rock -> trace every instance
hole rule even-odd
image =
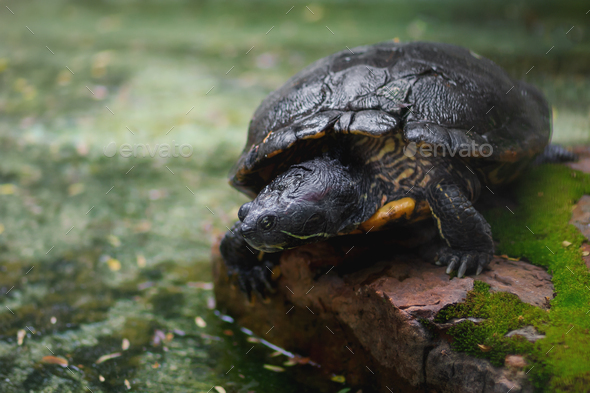
[[[491,291],[500,292],[509,292],[519,297],[522,301],[545,309],[549,308],[546,298],[553,299],[553,285],[551,281],[551,276],[543,269],[523,261],[516,261],[495,257],[490,264],[490,270],[476,278],[491,285]]]
[[[590,240],[590,195],[583,195],[575,206],[574,210],[572,212],[572,217],[569,224],[576,226],[585,237]]]
[[[528,326],[508,332],[505,336],[507,337],[511,337],[515,335],[517,335],[521,336],[525,338],[531,342],[534,342],[545,337],[545,335],[538,333],[534,327],[535,326],[528,325]]]
[[[390,249],[388,258],[379,258],[371,254],[369,245],[355,247],[355,252],[346,253],[350,246],[344,237],[283,252],[280,261],[280,277],[276,278],[277,292],[264,302],[256,297],[252,303],[229,281],[216,244],[213,248],[215,291],[218,308],[261,337],[288,350],[310,358],[328,375],[346,375],[347,385],[382,391],[403,392],[527,392],[533,391],[524,373],[493,366],[487,361],[452,351],[446,337],[434,338],[421,322],[424,318],[432,323],[434,317],[445,306],[464,301],[474,282],[472,277],[450,279],[445,270],[411,253]],[[542,269],[524,262],[507,260],[495,257],[489,269],[476,278],[490,284],[492,290],[513,293],[525,302],[547,308],[546,299],[553,298],[553,287],[548,274]],[[371,265],[370,260],[380,261]]]
[[[507,367],[518,368],[524,368],[527,364],[523,356],[519,355],[507,355],[505,359],[505,364]]]
[[[585,237],[590,241],[590,195],[585,195],[580,198],[572,212],[572,217],[570,220],[570,224],[576,226]],[[586,173],[590,173],[590,147],[586,146],[579,146],[574,148],[574,152],[578,155],[579,158],[577,162],[567,163],[573,169],[579,170]],[[588,243],[584,243],[581,248],[583,260],[590,271],[590,246]]]
[[[570,162],[565,164],[574,169],[587,173],[590,173],[590,146],[577,146],[573,148],[573,152],[578,156],[578,160],[574,162]]]
[[[590,270],[590,244],[586,243],[584,243],[580,248],[582,252],[582,257],[588,269]]]

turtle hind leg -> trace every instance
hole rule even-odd
[[[576,154],[564,147],[560,145],[551,144],[551,145],[546,146],[545,150],[535,159],[534,164],[551,163],[556,163],[577,161],[578,158]]]
[[[459,277],[475,272],[479,274],[491,261],[494,251],[494,247],[490,226],[485,219],[473,206],[460,187],[456,184],[441,182],[430,187],[427,193],[427,198],[433,215],[437,223],[440,235],[444,239],[448,246],[441,249],[438,255],[438,264],[447,265],[447,275],[457,268]]]
[[[263,299],[266,298],[267,294],[273,292],[273,280],[272,280],[274,261],[264,254],[265,259],[259,260],[259,252],[248,245],[241,234],[241,222],[237,221],[229,230],[225,235],[220,244],[220,251],[228,270],[229,276],[237,276],[237,282],[239,287],[247,296],[249,300],[253,291],[257,292]]]

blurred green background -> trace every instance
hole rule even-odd
[[[160,392],[224,390],[228,392],[315,391],[336,392],[347,387],[312,372],[312,366],[284,367],[285,358],[258,344],[247,356],[248,338],[235,326],[214,316],[208,260],[212,243],[236,219],[238,207],[248,199],[227,185],[226,175],[244,145],[249,118],[262,99],[307,64],[339,50],[392,39],[441,41],[465,46],[501,65],[514,77],[533,83],[545,93],[554,110],[554,142],[570,145],[590,143],[590,7],[587,2],[512,1],[476,2],[463,1],[367,2],[338,1],[317,3],[258,1],[63,1],[3,1],[0,5],[0,303],[0,391],[118,392],[130,390]],[[191,157],[107,157],[110,147],[125,145],[187,144],[193,147]],[[52,355],[67,359],[71,369],[41,363],[44,356]],[[95,365],[99,356],[120,352],[120,356]],[[312,379],[315,386],[306,389],[295,380]],[[264,368],[265,363],[285,368],[280,373]],[[122,339],[130,340],[130,349],[121,351]],[[194,323],[197,315],[207,322],[204,328]],[[19,346],[18,333],[27,335]]]

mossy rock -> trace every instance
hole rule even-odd
[[[590,274],[582,258],[581,245],[588,240],[569,222],[575,203],[585,194],[590,194],[590,175],[559,165],[545,165],[531,169],[513,188],[518,203],[516,208],[496,207],[483,212],[492,226],[495,238],[498,242],[497,253],[523,259],[547,269],[552,276],[556,296],[550,301],[551,309],[546,311],[521,301],[514,295],[500,292],[492,293],[488,284],[477,281],[464,302],[441,310],[435,319],[438,324],[454,318],[484,318],[483,322],[475,323],[467,319],[450,328],[447,332],[454,340],[452,345],[454,349],[477,357],[489,359],[494,365],[503,365],[507,354],[523,354],[529,364],[526,371],[539,391],[565,392],[584,391],[590,384]],[[547,337],[532,343],[520,336],[505,337],[506,332],[531,325]]]

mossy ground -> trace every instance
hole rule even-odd
[[[584,391],[590,386],[590,274],[582,258],[580,247],[587,240],[575,226],[568,224],[575,203],[583,194],[590,194],[590,175],[570,169],[562,165],[545,165],[530,169],[514,188],[518,206],[511,211],[506,208],[496,208],[483,212],[492,226],[495,239],[499,242],[497,253],[525,259],[529,262],[546,268],[552,276],[556,294],[548,311],[521,302],[516,296],[506,293],[490,293],[488,284],[477,281],[465,302],[441,310],[435,321],[442,322],[455,317],[474,317],[487,318],[483,322],[476,324],[465,320],[447,331],[455,339],[453,346],[456,350],[467,352],[475,356],[490,359],[495,365],[503,365],[506,354],[524,354],[529,364],[527,370],[539,391],[573,392]],[[547,336],[533,344],[519,337],[508,338],[504,337],[507,332],[530,324]],[[563,241],[571,242],[569,246],[564,246]]]

